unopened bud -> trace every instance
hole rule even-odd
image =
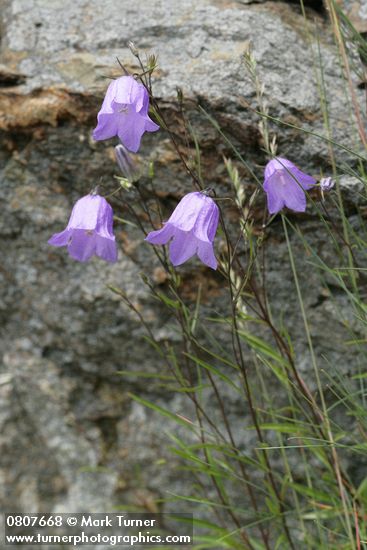
[[[150,54],[148,58],[148,63],[147,63],[149,71],[153,71],[156,68],[157,64],[157,56],[153,54]]]
[[[127,44],[132,54],[136,57],[140,56],[139,55],[139,52],[134,43],[135,42],[129,41],[128,40],[128,44]]]
[[[329,191],[334,187],[335,183],[335,181],[330,177],[326,177],[328,178],[322,178],[320,181],[320,187],[323,192],[325,192]]]
[[[121,144],[120,144],[115,147],[115,155],[117,163],[123,175],[128,181],[132,183],[138,180],[140,175],[137,167],[134,162],[133,158],[126,148]]]

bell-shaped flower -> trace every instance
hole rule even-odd
[[[177,266],[182,264],[196,254],[202,262],[213,269],[217,269],[217,261],[214,254],[213,243],[217,229],[219,218],[219,209],[213,199],[201,192],[193,192],[184,196],[177,206],[168,220],[160,230],[150,232],[146,238],[149,243],[156,245],[163,245],[171,241],[169,251],[170,259],[173,265]]]
[[[284,206],[296,212],[304,212],[306,209],[306,197],[305,192],[311,188],[316,184],[316,180],[303,172],[290,161],[284,158],[277,157],[268,162],[265,168],[265,178],[263,187],[267,195],[267,201],[268,209],[270,214],[277,214]]]
[[[105,98],[97,117],[98,123],[93,132],[93,138],[98,141],[108,139],[118,135],[121,141],[127,149],[133,152],[137,152],[140,146],[141,138],[144,132],[153,132],[158,130],[159,126],[151,120],[148,114],[149,106],[149,97],[148,92],[144,85],[138,82],[131,76],[123,76],[111,82],[107,90]]]
[[[117,248],[113,231],[113,211],[106,199],[97,194],[90,194],[78,200],[74,206],[67,226],[64,231],[53,235],[47,243],[57,247],[66,246],[71,257],[81,262],[87,261],[94,255],[98,256],[103,259],[109,262],[115,262],[117,259]]]

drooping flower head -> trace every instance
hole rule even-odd
[[[316,184],[316,180],[303,172],[290,161],[284,158],[277,157],[268,162],[265,169],[264,189],[267,195],[267,202],[269,213],[274,214],[278,213],[283,207],[287,207],[292,210],[298,212],[304,212],[306,209],[306,196],[304,191],[308,190]]]
[[[169,250],[170,260],[174,266],[180,265],[196,254],[202,262],[213,269],[217,269],[217,261],[214,254],[213,243],[217,229],[219,218],[219,209],[213,199],[201,192],[193,192],[184,196],[177,206],[168,220],[160,230],[150,232],[146,238],[149,243],[156,245],[163,245],[171,241]]]
[[[330,177],[325,177],[327,178],[322,178],[320,181],[320,187],[323,192],[327,192],[331,190],[335,185],[335,181]]]
[[[106,199],[97,194],[90,194],[78,200],[74,206],[67,226],[64,231],[53,235],[47,243],[57,247],[66,246],[71,257],[81,262],[88,261],[94,254],[109,262],[115,262],[117,259],[117,248],[113,231],[113,211]]]
[[[131,76],[123,76],[111,82],[107,90],[105,98],[97,117],[98,123],[93,132],[93,138],[98,141],[108,139],[117,135],[126,148],[133,152],[137,152],[140,146],[141,138],[145,131],[152,132],[159,130],[159,126],[152,121],[148,115],[149,103],[149,95],[144,85],[138,82]]]

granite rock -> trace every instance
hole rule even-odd
[[[131,400],[129,392],[137,393],[180,414],[191,414],[185,396],[168,396],[158,384],[132,376],[121,376],[118,371],[161,371],[161,359],[152,352],[138,319],[107,286],[122,287],[159,339],[175,343],[178,337],[170,317],[150,295],[140,277],[141,271],[152,275],[162,284],[151,248],[142,239],[141,233],[127,224],[115,226],[120,248],[119,261],[111,266],[95,259],[84,266],[72,261],[64,250],[47,246],[49,235],[64,228],[74,201],[99,182],[106,191],[113,190],[117,169],[114,165],[112,143],[94,143],[90,136],[109,77],[120,74],[116,56],[132,71],[139,69],[126,44],[131,39],[142,52],[156,52],[160,63],[153,79],[154,91],[169,122],[176,125],[178,139],[184,148],[185,137],[176,100],[176,87],[183,89],[185,108],[201,144],[206,182],[222,193],[229,193],[228,177],[217,159],[232,153],[202,113],[197,110],[198,103],[208,110],[261,177],[265,160],[257,118],[251,109],[257,106],[253,84],[244,66],[243,55],[251,43],[271,116],[286,123],[270,127],[278,133],[279,152],[318,177],[331,171],[328,145],[316,135],[326,135],[313,59],[316,50],[297,5],[279,2],[249,2],[230,0],[152,0],[148,2],[81,0],[1,0],[0,133],[4,146],[0,154],[0,238],[0,353],[0,440],[1,508],[22,511],[107,511],[116,505],[129,504],[152,510],[156,498],[170,492],[185,493],[185,475],[176,476],[177,461],[165,449],[167,438],[161,427],[161,418]],[[359,182],[343,172],[347,162],[352,169],[358,162],[348,150],[355,132],[344,97],[345,85],[325,13],[313,12],[310,20],[318,29],[333,139],[347,148],[338,150],[337,164],[351,217],[366,202]],[[352,318],[350,307],[341,294],[332,302],[322,281],[294,236],[292,240],[318,354],[325,354],[345,372],[350,368],[350,357],[346,359],[335,344],[337,337],[343,342],[345,321]],[[266,245],[269,254],[267,279],[272,288],[274,312],[284,313],[295,338],[300,369],[308,376],[309,360],[303,324],[299,312],[280,222],[275,221]],[[192,187],[164,131],[144,136],[141,154],[144,163],[155,162],[155,190],[167,211]],[[182,268],[187,294],[195,294],[199,282],[203,282],[205,297],[204,308],[227,309],[228,303],[220,278],[192,262]],[[332,253],[314,213],[296,219],[310,243],[328,259]],[[251,445],[254,435],[240,430],[244,412],[229,391],[226,400],[242,446]],[[206,399],[214,417],[221,422],[209,391]],[[248,173],[242,173],[246,192],[255,185]],[[310,133],[300,133],[293,126],[305,127]],[[356,98],[364,97],[356,82]],[[223,343],[230,341],[224,330]]]

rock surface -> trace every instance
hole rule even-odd
[[[340,5],[358,32],[363,34],[367,33],[367,4],[362,0],[339,0],[337,3]]]
[[[137,70],[136,61],[125,44],[132,39],[141,50],[158,54],[159,67],[154,77],[154,90],[172,124],[177,124],[176,87],[183,89],[187,111],[202,146],[206,182],[224,194],[230,191],[224,167],[218,165],[218,157],[231,154],[208,121],[195,110],[198,102],[211,112],[260,177],[265,160],[256,116],[245,105],[256,107],[255,92],[241,57],[251,43],[260,78],[264,82],[270,115],[313,132],[305,135],[288,125],[277,128],[279,151],[318,177],[330,171],[329,147],[314,134],[325,134],[317,80],[312,61],[317,51],[297,6],[279,2],[250,3],[232,0],[152,0],[148,2],[81,0],[1,0],[0,113],[1,150],[0,289],[1,354],[0,385],[0,504],[3,509],[26,511],[107,511],[127,503],[152,510],[155,498],[185,491],[185,477],[174,474],[178,463],[163,448],[167,440],[161,428],[161,419],[130,399],[130,390],[182,414],[188,410],[185,399],[167,395],[155,384],[132,377],[121,377],[117,371],[159,371],[162,365],[149,346],[137,319],[105,285],[122,287],[160,339],[176,339],[171,320],[152,299],[140,278],[141,271],[152,272],[153,253],[135,229],[121,224],[115,229],[121,248],[119,262],[111,267],[95,259],[84,266],[69,259],[65,251],[48,247],[47,238],[65,226],[73,202],[99,182],[112,190],[115,173],[112,144],[94,143],[90,136],[109,76],[120,75],[116,56],[131,70]],[[344,371],[350,369],[350,357],[344,358],[335,342],[344,339],[344,322],[353,317],[341,294],[338,301],[329,300],[324,286],[295,238],[293,243],[318,354],[324,353]],[[280,223],[275,222],[268,241],[268,284],[273,289],[275,313],[283,311],[296,340],[300,368],[309,371],[306,339],[288,266],[287,251]],[[355,131],[344,97],[345,85],[325,16],[315,12],[309,20],[318,27],[332,138],[346,147],[353,147]],[[155,162],[157,194],[165,200],[167,211],[181,193],[192,189],[164,131],[143,137],[142,159]],[[200,277],[206,287],[204,307],[228,307],[220,278],[191,263],[182,268],[190,292],[195,290]],[[313,246],[327,257],[332,253],[316,219],[308,214],[298,220]],[[345,184],[352,194],[347,206],[351,216],[355,215],[359,182],[346,175]],[[338,170],[343,175],[346,161],[352,169],[357,161],[347,150],[338,150]],[[244,421],[233,396],[227,396],[233,420]],[[254,188],[249,174],[243,174],[245,190]],[[249,434],[239,431],[239,438],[249,445]],[[363,91],[354,89],[359,98]],[[358,195],[364,205],[363,192]]]

